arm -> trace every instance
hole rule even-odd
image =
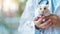
[[[56,13],[58,17],[56,18],[58,19],[56,25],[54,25],[60,28],[60,6],[59,2],[56,8],[55,13],[55,15]]]

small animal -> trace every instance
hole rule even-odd
[[[46,16],[50,15],[50,11],[49,10],[48,5],[42,4],[40,6],[39,4],[35,10],[35,16]]]
[[[35,11],[35,17],[38,16],[46,16],[50,15],[50,12],[48,8],[48,5],[42,4],[40,5],[38,5]],[[42,20],[45,21],[45,19]]]

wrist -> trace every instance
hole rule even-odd
[[[35,27],[38,31],[40,29],[35,25]]]

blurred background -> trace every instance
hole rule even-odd
[[[24,8],[26,4],[26,1],[28,0],[0,0],[0,34],[19,34],[17,30],[18,29],[20,16],[22,15]]]

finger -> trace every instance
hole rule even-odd
[[[40,19],[39,17],[39,21],[34,21],[35,25],[39,26],[40,25],[42,21],[40,20],[43,20],[44,16],[43,15]],[[41,22],[40,23],[40,21],[41,21]]]
[[[44,23],[39,26],[42,27],[43,27],[50,23],[51,20],[50,19]]]
[[[38,24],[38,20],[40,17],[41,16],[37,16],[36,18],[35,16],[34,23],[37,24]]]
[[[50,23],[43,27],[41,28],[48,28],[53,25],[51,22]]]
[[[45,16],[41,16],[43,17],[39,18],[37,22],[40,24],[42,23]]]
[[[34,22],[35,24],[40,24],[40,20],[41,22],[41,23],[44,17],[44,16],[40,17],[39,19],[37,17],[36,20]],[[38,19],[38,21],[36,21]],[[38,17],[38,16],[37,16]]]
[[[34,21],[36,21],[41,17],[39,16],[38,16],[34,18]]]

